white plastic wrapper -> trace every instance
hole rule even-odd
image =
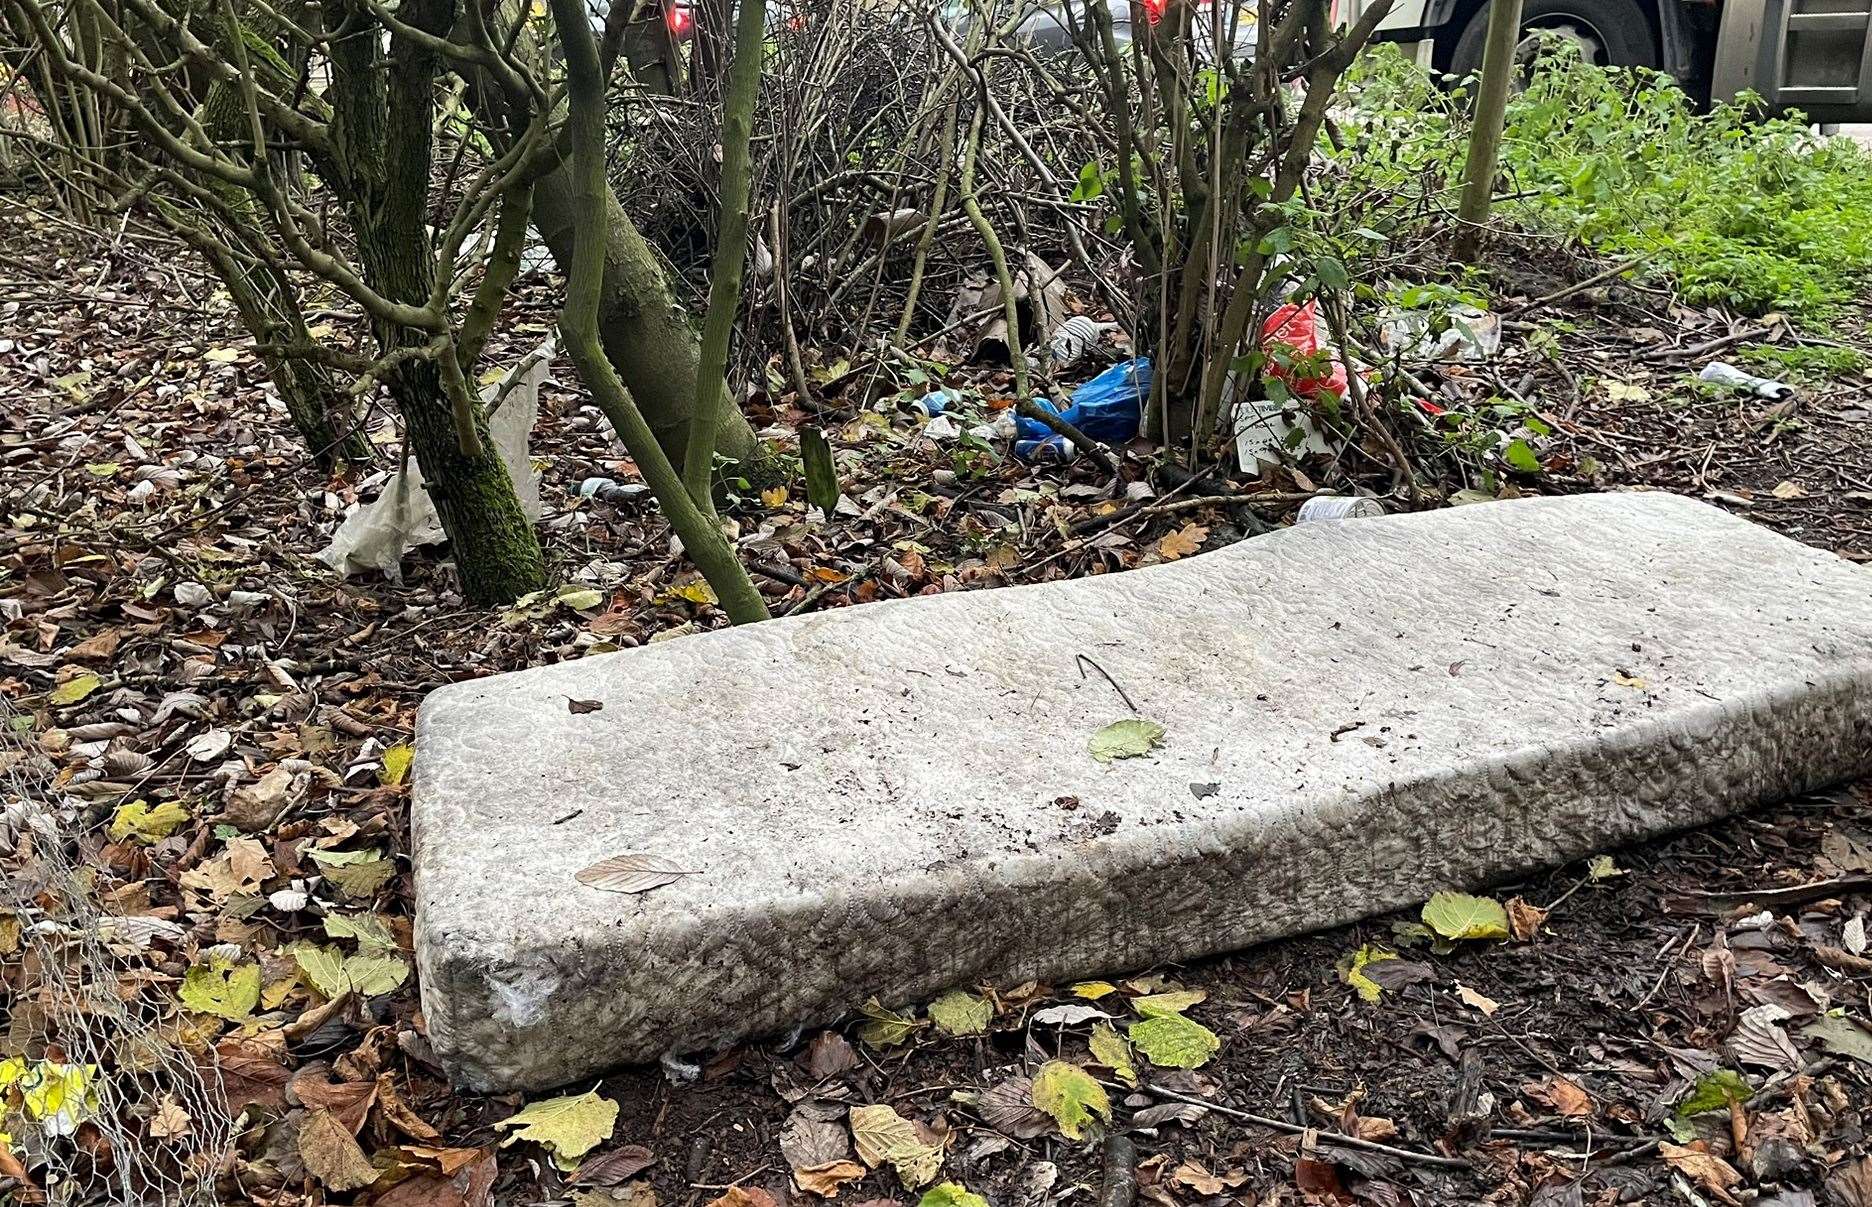
[[[1777,380],[1755,376],[1725,361],[1713,361],[1698,374],[1701,381],[1728,386],[1752,393],[1759,397],[1773,401],[1779,401],[1794,394],[1793,387]]]
[[[315,556],[348,578],[374,569],[393,582],[401,582],[401,557],[420,545],[439,544],[446,539],[416,460],[412,455],[373,502],[356,506],[347,516],[328,545]],[[540,388],[555,350],[550,337],[494,384],[484,387],[480,395],[485,404],[500,396],[502,400],[489,421],[491,439],[507,468],[526,516],[536,521],[541,513],[537,478],[529,462],[529,436],[538,416]],[[521,375],[509,389],[508,384],[517,369]]]

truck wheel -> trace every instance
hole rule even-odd
[[[1537,51],[1540,33],[1557,34],[1577,42],[1584,61],[1602,66],[1656,67],[1658,59],[1651,21],[1635,0],[1525,0],[1522,22],[1524,36],[1516,56],[1527,63]],[[1452,73],[1462,77],[1481,70],[1490,9],[1485,4],[1473,14],[1459,36],[1450,60]]]

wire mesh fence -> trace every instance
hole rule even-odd
[[[215,1180],[232,1159],[233,1129],[214,1067],[191,1054],[198,1041],[174,996],[173,977],[163,970],[161,951],[185,937],[184,926],[166,917],[104,907],[96,868],[87,858],[101,841],[85,801],[60,791],[54,767],[30,738],[31,721],[0,700],[0,997],[0,1203],[131,1203],[182,1207],[215,1202]]]

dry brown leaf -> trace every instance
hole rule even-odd
[[[653,1165],[656,1159],[651,1150],[640,1145],[623,1145],[602,1155],[588,1159],[582,1163],[569,1179],[570,1183],[603,1186],[618,1185]]]
[[[1737,1061],[1745,1065],[1780,1070],[1797,1069],[1801,1063],[1801,1056],[1784,1030],[1775,1019],[1780,1012],[1771,1007],[1758,1007],[1744,1013],[1729,1041],[1729,1046]]]
[[[1209,531],[1206,527],[1195,524],[1188,524],[1181,529],[1166,535],[1158,542],[1157,549],[1160,555],[1167,560],[1174,560],[1197,553],[1209,535]]]
[[[797,1108],[789,1115],[781,1129],[779,1144],[782,1155],[796,1175],[802,1169],[821,1167],[844,1160],[851,1152],[846,1130],[842,1122],[820,1118],[807,1109]]]
[[[1513,897],[1505,905],[1509,920],[1511,932],[1515,940],[1523,942],[1534,941],[1547,916],[1547,911],[1532,905],[1520,897]]]
[[[404,1148],[405,1153],[438,1153],[461,1154],[442,1167],[441,1173],[423,1172],[406,1179],[372,1201],[372,1207],[493,1207],[492,1189],[498,1173],[495,1155],[491,1150],[471,1149],[430,1149]]]
[[[1591,1098],[1578,1084],[1565,1077],[1551,1077],[1547,1082],[1524,1087],[1529,1097],[1550,1106],[1560,1114],[1567,1117],[1588,1117],[1594,1112]]]
[[[1458,983],[1457,988],[1460,999],[1466,1004],[1487,1016],[1492,1016],[1499,1008],[1499,1003],[1492,999],[1469,987]]]
[[[301,1128],[298,1139],[299,1154],[306,1167],[328,1190],[339,1193],[374,1183],[379,1174],[359,1145],[350,1130],[329,1109],[315,1108],[310,1110]]]
[[[113,657],[123,638],[122,630],[112,629],[96,634],[73,645],[67,653],[70,658],[78,660],[107,660]]]
[[[1032,1104],[1032,1080],[1022,1075],[998,1083],[982,1093],[977,1106],[983,1119],[992,1129],[1017,1139],[1033,1139],[1052,1131],[1052,1118]]]
[[[716,1199],[711,1201],[708,1207],[779,1207],[772,1195],[766,1191],[757,1187],[734,1186]]]
[[[1834,1171],[1825,1184],[1833,1207],[1872,1207],[1872,1157],[1866,1157],[1853,1164],[1843,1164]]]
[[[864,1178],[865,1170],[861,1164],[850,1160],[838,1160],[816,1166],[793,1169],[793,1175],[796,1185],[803,1191],[826,1198],[836,1198],[844,1184]]]
[[[1396,1138],[1399,1133],[1395,1121],[1384,1117],[1361,1117],[1357,1121],[1353,1134],[1364,1140],[1382,1142]]]
[[[1708,1152],[1705,1142],[1698,1141],[1688,1146],[1681,1146],[1665,1142],[1660,1147],[1660,1154],[1671,1167],[1727,1203],[1734,1204],[1738,1201],[1728,1191],[1742,1180],[1740,1173],[1721,1158]]]
[[[236,837],[228,841],[222,853],[183,873],[181,882],[184,886],[207,892],[215,902],[224,901],[235,894],[252,892],[275,874],[275,869],[262,844],[256,838]]]
[[[857,1067],[858,1058],[850,1043],[842,1036],[832,1031],[822,1031],[812,1040],[807,1057],[807,1069],[816,1080],[825,1080]]]
[[[279,1051],[254,1039],[231,1036],[215,1044],[213,1059],[219,1073],[230,1112],[237,1117],[246,1106],[257,1105],[277,1108],[284,1104],[284,1089],[292,1073],[279,1059]]]
[[[1821,963],[1842,972],[1857,976],[1872,975],[1872,957],[1857,956],[1841,948],[1828,945],[1816,945],[1812,950],[1813,956]]]
[[[1173,1180],[1205,1196],[1220,1195],[1224,1189],[1224,1183],[1200,1164],[1190,1161],[1185,1161],[1174,1169],[1170,1175]]]
[[[434,1162],[445,1176],[451,1176],[483,1157],[491,1157],[495,1154],[493,1149],[441,1147],[406,1145],[400,1151],[416,1159]]]
[[[630,894],[646,892],[673,882],[685,876],[695,874],[693,869],[685,869],[660,856],[639,852],[620,854],[586,867],[575,875],[579,883],[602,890]]]
[[[391,1073],[383,1073],[376,1080],[376,1103],[384,1121],[413,1140],[434,1142],[441,1139],[440,1133],[421,1118],[396,1090]]]
[[[185,1109],[171,1096],[165,1096],[152,1116],[148,1126],[150,1137],[157,1139],[179,1139],[189,1136],[193,1130],[193,1121]]]
[[[1821,850],[1826,859],[1843,873],[1872,872],[1872,836],[1833,828],[1822,840]]]
[[[305,1107],[330,1111],[354,1136],[360,1131],[376,1098],[377,1085],[374,1081],[350,1082],[330,1080],[330,1067],[321,1062],[312,1062],[293,1074],[288,1085],[289,1094]]]

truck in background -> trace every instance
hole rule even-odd
[[[1872,122],[1872,0],[1524,0],[1522,54],[1532,57],[1543,34],[1571,39],[1587,61],[1608,66],[1642,66],[1668,72],[1697,98],[1727,98],[1751,89],[1777,110],[1798,109],[1820,123]],[[1425,68],[1463,75],[1479,70],[1489,15],[1488,0],[1397,0],[1379,27],[1379,38],[1404,44]],[[1368,0],[1342,0],[1341,19],[1355,19]]]

